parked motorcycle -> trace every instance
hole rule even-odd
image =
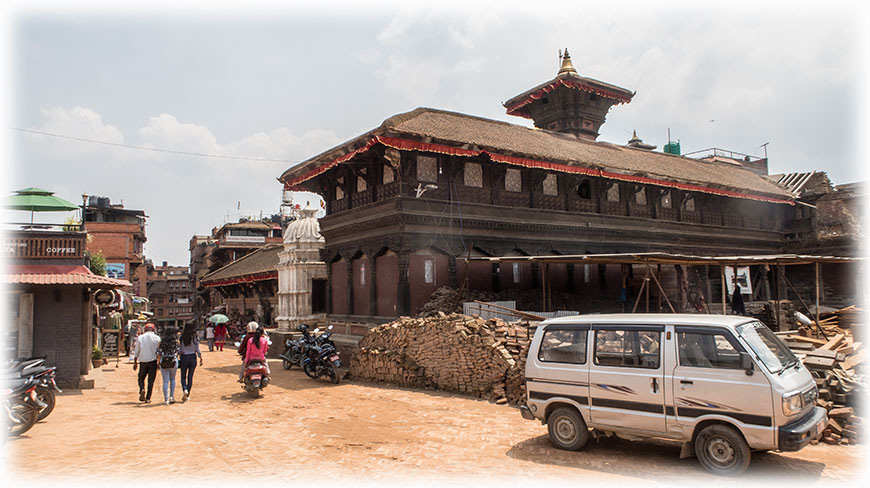
[[[282,365],[285,370],[289,370],[295,365],[302,366],[302,360],[306,355],[309,348],[313,343],[311,336],[308,331],[309,327],[305,324],[300,324],[297,329],[302,335],[301,339],[292,340],[290,339],[286,340],[284,352],[278,356],[282,359]]]
[[[17,436],[29,431],[38,420],[39,411],[47,406],[39,400],[36,391],[38,382],[32,377],[13,379],[7,379],[8,388],[4,388],[4,402],[7,419],[7,435]]]
[[[36,358],[16,359],[9,362],[9,368],[5,375],[7,379],[18,379],[28,377],[32,377],[37,384],[36,389],[38,400],[46,405],[40,409],[37,421],[45,419],[54,409],[56,402],[55,392],[62,393],[62,390],[56,385],[56,367],[49,367],[45,366],[45,357]]]
[[[330,339],[333,327],[331,324],[325,333],[315,338],[303,360],[303,372],[312,379],[316,379],[324,375],[328,377],[333,384],[338,384],[346,371],[342,366],[339,353],[334,344]],[[320,330],[315,328],[315,334]]]

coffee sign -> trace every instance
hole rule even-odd
[[[111,304],[115,299],[115,293],[111,290],[100,290],[95,293],[94,297],[97,304],[101,306],[105,306]]]

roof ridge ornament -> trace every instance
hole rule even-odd
[[[577,72],[573,65],[567,48],[566,47],[563,54],[561,50],[560,51],[561,66],[557,75],[560,75],[564,73],[572,73],[577,74]]]

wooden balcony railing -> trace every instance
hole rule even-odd
[[[84,254],[86,242],[86,234],[82,232],[44,232],[27,230],[7,232],[4,247],[3,256],[7,258],[28,259],[82,259]]]

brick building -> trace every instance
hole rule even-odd
[[[150,311],[154,314],[151,319],[161,325],[169,325],[180,327],[187,321],[193,320],[194,291],[191,287],[191,280],[188,266],[170,266],[165,260],[162,266],[155,266],[148,275],[147,288],[147,294],[150,304]]]
[[[59,226],[47,224],[39,226],[41,230],[25,229],[6,230],[4,238],[5,242],[3,254],[6,265],[1,279],[5,284],[5,338],[4,348],[8,357],[44,356],[48,365],[57,367],[57,380],[62,388],[85,388],[93,385],[83,378],[91,368],[91,349],[94,338],[93,331],[98,325],[98,311],[93,294],[99,290],[129,287],[130,282],[96,275],[84,266],[86,234],[80,227],[67,225]]]
[[[125,209],[123,204],[112,204],[109,198],[105,197],[85,195],[84,220],[85,227],[88,234],[87,251],[91,253],[99,252],[105,257],[108,277],[129,280],[132,284],[127,291],[140,296],[146,293],[147,270],[145,268],[143,246],[147,239],[145,233],[145,221],[147,217],[144,211]]]

